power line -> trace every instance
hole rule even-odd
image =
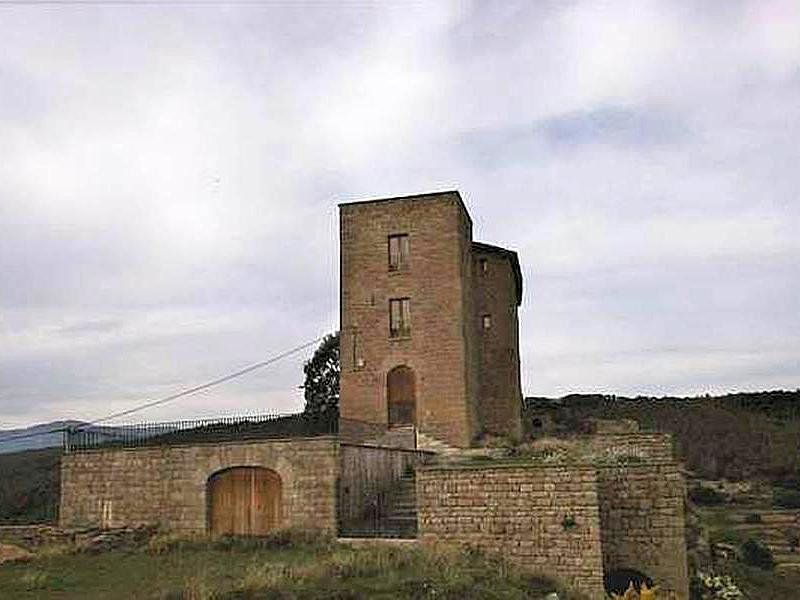
[[[85,422],[70,430],[76,431],[121,417],[136,413],[155,406],[162,405],[180,398],[191,395],[240,377],[256,370],[263,368],[299,352],[321,341],[326,336],[321,336],[277,355],[202,384],[181,391],[128,409],[107,415],[89,422]],[[56,433],[62,433],[70,429],[63,427],[51,430],[32,432],[5,437],[0,437],[0,445],[6,442]]]
[[[149,408],[167,403],[182,397],[196,393],[242,376],[258,369],[265,367],[294,354],[322,340],[324,335],[270,358],[208,382],[156,400],[148,402],[126,410],[111,414],[96,420],[82,424],[74,429],[77,430],[138,412]]]

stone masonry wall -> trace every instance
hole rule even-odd
[[[595,434],[585,438],[598,452],[603,450],[606,454],[637,458],[649,461],[672,461],[674,456],[673,439],[669,433],[640,433],[609,434]]]
[[[472,273],[474,312],[472,322],[476,339],[476,350],[478,355],[480,420],[484,431],[488,433],[518,437],[521,433],[521,415],[522,399],[520,377],[517,302],[516,286],[510,259],[504,254],[480,249],[480,246],[473,246]],[[489,315],[490,327],[484,328],[483,315]]]
[[[472,546],[516,562],[530,570],[555,579],[570,589],[584,593],[593,600],[603,598],[603,565],[596,472],[593,468],[516,465],[512,464],[420,467],[417,471],[417,498],[420,536],[424,543],[447,542]]]
[[[464,276],[471,240],[470,221],[459,195],[455,193],[441,193],[386,200],[345,204],[340,207],[341,279],[341,391],[340,409],[342,417],[384,424],[388,423],[387,372],[401,364],[414,370],[416,382],[416,423],[420,430],[457,446],[469,446],[478,428],[473,421],[474,392],[471,388],[467,330],[471,331],[471,314],[464,302],[471,299],[471,289]],[[410,337],[389,338],[389,300],[398,298],[410,298]],[[410,256],[407,268],[388,271],[388,235],[408,234]]]
[[[598,484],[604,564],[606,573],[618,568],[632,568],[643,572],[664,588],[676,592],[680,598],[688,598],[688,571],[686,551],[684,506],[685,496],[685,483],[678,464],[674,462],[664,462],[618,467],[598,468]]]
[[[279,440],[148,448],[100,450],[67,454],[62,458],[62,476],[60,522],[63,527],[97,526],[110,527],[156,524],[170,529],[201,533],[207,528],[207,504],[206,491],[208,478],[216,472],[236,466],[257,466],[273,469],[282,479],[282,521],[285,526],[336,531],[336,481],[338,474],[338,442],[333,438],[309,439]]]

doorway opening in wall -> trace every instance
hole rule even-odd
[[[388,374],[387,380],[388,423],[390,427],[395,426],[402,426],[415,425],[416,419],[415,375],[413,369],[404,365],[393,368]]]
[[[236,535],[255,536],[264,535],[281,525],[281,502],[282,484],[280,476],[270,469],[259,467],[234,467],[214,473],[208,480],[207,486],[208,508],[208,528],[210,533],[220,535]]]

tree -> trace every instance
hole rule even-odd
[[[340,380],[340,338],[338,330],[336,333],[327,335],[316,349],[312,358],[304,364],[303,370],[305,377],[304,385],[305,413],[315,415],[330,414],[330,411],[337,411],[339,406]]]

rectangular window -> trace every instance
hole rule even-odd
[[[388,239],[389,253],[389,271],[398,271],[408,268],[409,262],[409,236],[405,234],[390,235]]]
[[[360,353],[358,335],[358,331],[354,330],[352,334],[352,360],[353,370],[358,370],[364,367],[364,361],[362,357],[361,359]]]
[[[407,298],[402,298],[398,299],[392,299],[389,301],[390,331],[390,337],[395,338],[406,337],[410,336],[410,300]]]
[[[484,274],[488,273],[488,260],[486,259],[480,259],[479,262],[480,270],[482,274]]]
[[[482,325],[484,330],[487,330],[491,329],[492,324],[492,320],[491,315],[487,314],[486,314],[482,316]]]

